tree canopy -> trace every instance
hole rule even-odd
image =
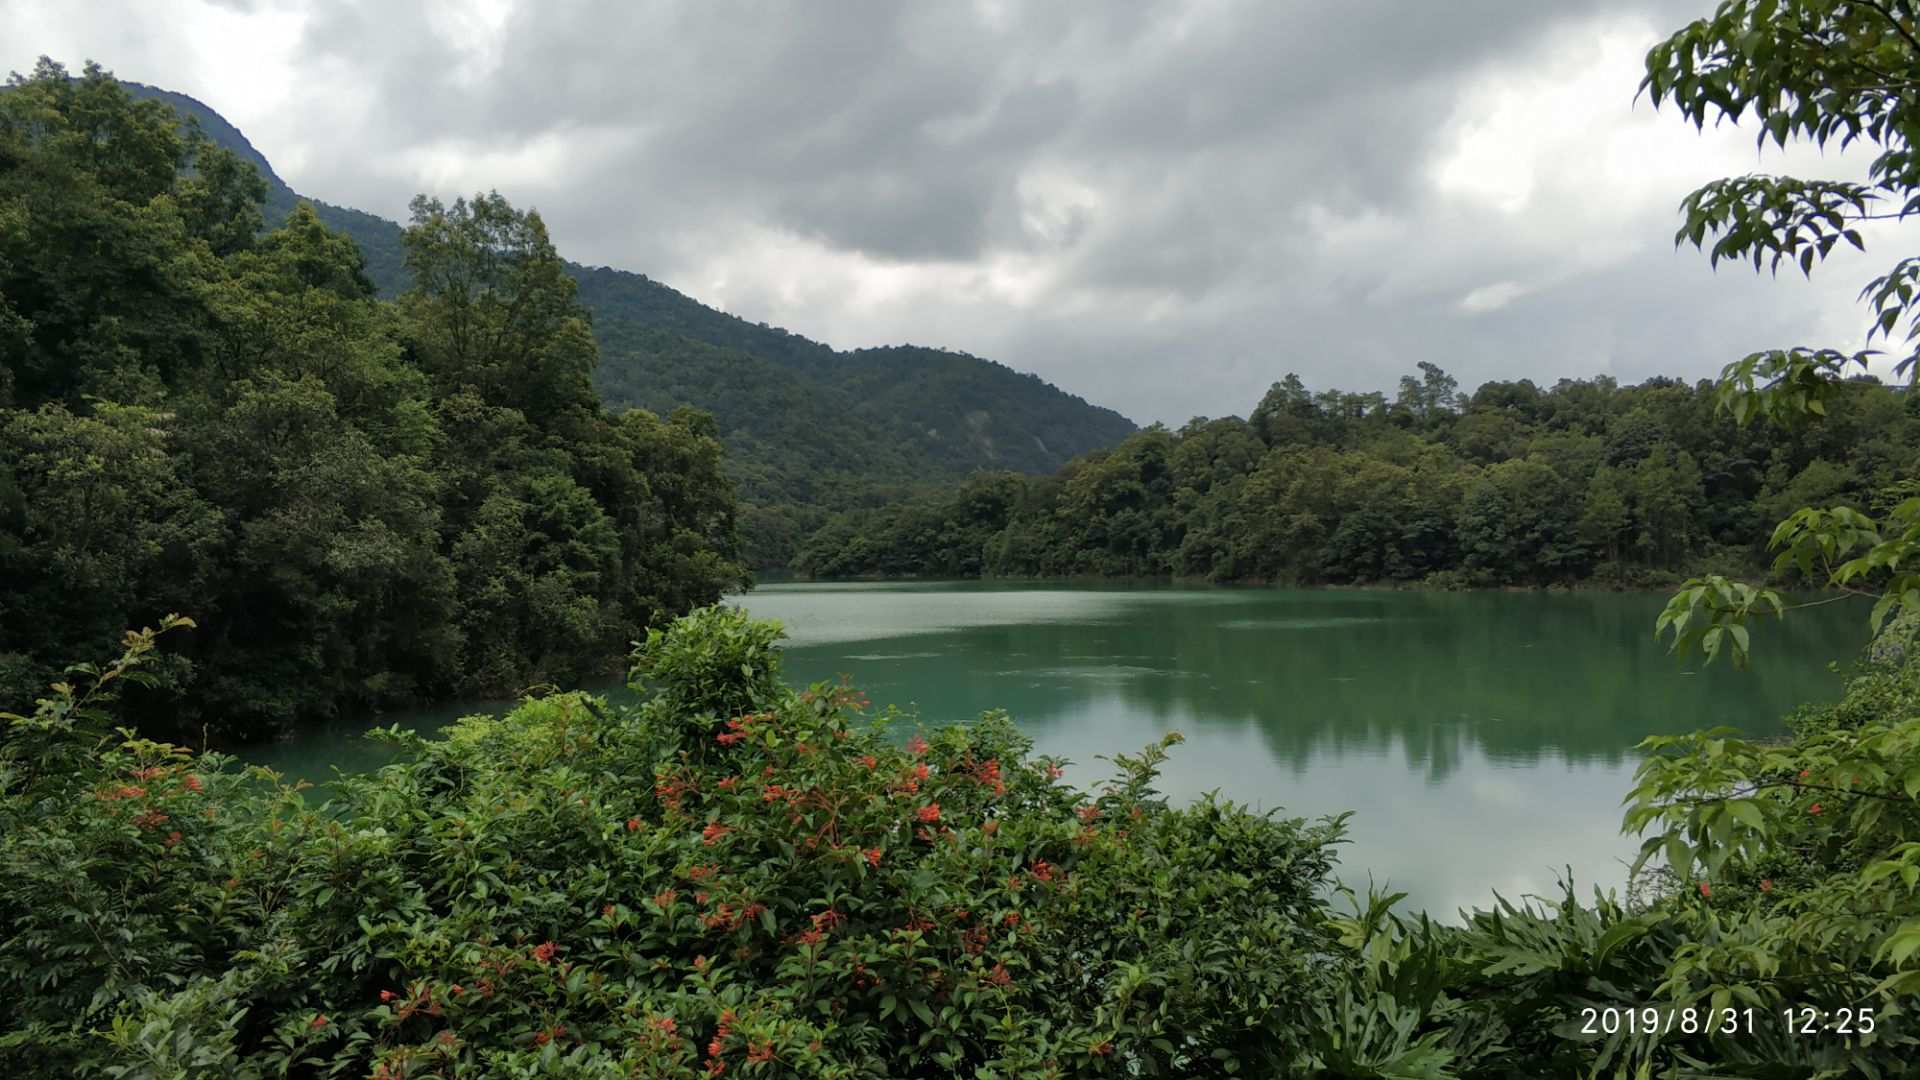
[[[153,100],[136,101],[97,66],[77,78],[48,61],[0,94],[0,222],[0,312],[0,674],[16,694],[43,683],[53,664],[112,643],[125,627],[188,611],[202,629],[169,657],[168,686],[189,696],[147,695],[148,719],[254,735],[306,719],[457,693],[494,692],[604,672],[646,625],[714,599],[743,580],[732,491],[711,419],[692,411],[606,413],[592,386],[597,355],[587,316],[538,216],[489,193],[448,206],[420,199],[404,241],[414,283],[395,303],[378,300],[358,248],[301,203],[273,231],[261,232],[262,180],[252,167]]]

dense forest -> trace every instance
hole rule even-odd
[[[1047,474],[1078,454],[1112,445],[1136,429],[1128,420],[1027,374],[963,352],[909,345],[842,352],[785,330],[718,311],[639,273],[562,261],[591,320],[601,359],[593,380],[609,407],[640,406],[664,415],[685,404],[712,414],[727,452],[723,465],[738,491],[744,558],[755,568],[781,568],[791,563],[799,544],[835,511],[894,502],[916,486],[957,481],[978,468]],[[133,95],[162,102],[199,126],[212,141],[253,164],[267,182],[268,220],[279,221],[301,201],[310,202],[322,223],[353,238],[365,257],[367,274],[381,295],[395,297],[409,286],[410,272],[400,227],[379,217],[296,194],[241,132],[205,104],[185,95],[129,82]]]
[[[1863,376],[1844,383],[1819,426],[1738,425],[1717,412],[1713,384],[1659,379],[1624,387],[1609,378],[1563,380],[1544,390],[1529,381],[1487,383],[1469,396],[1440,367],[1424,362],[1391,399],[1381,393],[1312,392],[1294,375],[1275,383],[1248,418],[1197,419],[1176,431],[1152,426],[1111,449],[1083,455],[1046,479],[991,472],[887,506],[837,514],[804,544],[795,568],[815,576],[1177,576],[1235,582],[1420,583],[1447,587],[1572,584],[1655,584],[1703,570],[1750,571],[1766,566],[1765,540],[1772,525],[1800,505],[1853,505],[1865,512],[1904,492],[1920,460],[1920,413],[1910,395]]]
[[[732,494],[712,418],[690,410],[607,412],[592,386],[597,353],[585,310],[539,219],[493,194],[451,204],[417,199],[403,254],[411,285],[392,302],[377,299],[356,245],[301,205],[263,232],[264,181],[245,161],[188,129],[161,103],[135,100],[97,68],[76,79],[48,62],[0,95],[0,684],[9,700],[29,699],[65,661],[110,647],[125,629],[183,611],[201,627],[158,665],[168,728],[255,736],[303,719],[451,694],[503,690],[604,672],[648,624],[714,600],[743,581]]]

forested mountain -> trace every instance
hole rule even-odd
[[[742,499],[742,529],[748,557],[757,567],[784,567],[800,541],[823,521],[827,511],[895,499],[908,487],[958,479],[977,468],[1047,474],[1079,454],[1112,445],[1137,429],[1126,418],[1000,364],[943,349],[903,346],[843,352],[783,330],[717,311],[641,274],[564,263],[591,318],[601,357],[595,383],[610,406],[639,405],[659,412],[690,404],[715,416]],[[201,101],[172,92],[128,82],[130,93],[163,101],[197,122],[210,139],[252,163],[267,181],[266,220],[276,225],[303,199],[312,203],[321,222],[352,237],[365,255],[368,275],[384,296],[404,290],[407,280],[400,226],[368,214],[295,194],[240,131]]]
[[[711,419],[692,410],[606,412],[592,384],[597,350],[575,291],[538,218],[492,195],[448,206],[420,198],[402,243],[412,285],[393,302],[377,299],[356,245],[299,205],[277,229],[261,229],[269,184],[245,160],[179,127],[166,107],[133,100],[96,68],[77,80],[47,62],[0,96],[0,694],[27,701],[71,658],[109,648],[125,631],[180,612],[199,623],[156,674],[173,691],[134,711],[151,730],[257,736],[338,712],[581,678],[608,670],[646,626],[713,600],[742,583],[733,497]]]
[[[1197,419],[1175,432],[1157,425],[1042,478],[985,473],[939,493],[835,516],[803,547],[796,568],[820,576],[892,575],[965,576],[1145,575],[1288,583],[1426,583],[1440,585],[1655,584],[1699,570],[1764,571],[1771,526],[1798,507],[1847,505],[1870,512],[1914,493],[1920,469],[1920,410],[1911,396],[1864,377],[1841,385],[1822,424],[1792,429],[1760,424],[1743,427],[1715,409],[1713,386],[1659,378],[1626,388],[1609,378],[1563,380],[1544,390],[1529,381],[1487,383],[1468,396],[1437,365],[1422,363],[1420,377],[1403,378],[1398,395],[1311,392],[1293,375],[1274,385],[1249,418]]]

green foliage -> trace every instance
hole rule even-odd
[[[1311,394],[1296,376],[1276,384],[1249,419],[1195,420],[1176,432],[1155,428],[1075,460],[1050,479],[982,472],[957,485],[830,517],[803,543],[794,568],[818,577],[1138,575],[1287,583],[1459,583],[1538,586],[1587,582],[1645,586],[1708,568],[1765,568],[1769,560],[1753,534],[1771,508],[1811,490],[1864,512],[1920,463],[1920,425],[1896,392],[1870,382],[1849,382],[1831,395],[1830,423],[1811,428],[1743,427],[1715,413],[1716,390],[1657,378],[1637,387],[1567,379],[1544,391],[1527,382],[1488,384],[1464,401],[1442,370],[1428,363],[1393,405],[1375,395]],[[1777,569],[1785,583],[1820,579],[1789,561]]]
[[[596,350],[573,284],[538,220],[491,194],[448,207],[422,200],[405,241],[416,284],[395,304],[377,300],[360,251],[302,203],[273,231],[260,232],[261,180],[234,151],[216,147],[157,100],[135,101],[96,67],[77,80],[47,62],[0,94],[0,215],[31,223],[0,235],[0,292],[19,335],[0,334],[7,393],[0,421],[0,669],[15,696],[42,682],[57,659],[94,650],[167,611],[191,611],[203,629],[154,670],[164,685],[127,701],[145,728],[254,737],[306,719],[457,693],[493,692],[613,670],[625,645],[651,624],[712,600],[742,581],[734,503],[711,421],[693,412],[605,414],[592,389]]]
[[[714,310],[645,275],[560,261],[561,270],[576,282],[601,358],[592,381],[610,407],[642,407],[663,416],[689,405],[711,414],[728,452],[724,468],[739,492],[744,557],[751,567],[782,568],[830,513],[899,497],[904,489],[954,481],[977,469],[1046,473],[1081,453],[1111,445],[1136,430],[1126,419],[1021,372],[963,353],[913,346],[840,352],[795,334]],[[205,104],[184,95],[128,82],[134,97],[167,105],[266,179],[266,219],[280,222],[305,202],[330,231],[351,239],[363,257],[365,276],[387,297],[399,296],[411,286],[415,269],[400,225],[296,194],[243,135]],[[9,332],[7,311],[0,305],[0,340]]]
[[[0,1063],[30,1075],[527,1075],[688,1077],[720,1073],[811,1076],[1276,1075],[1311,1061],[1312,1011],[1333,992],[1347,964],[1320,908],[1341,826],[1279,819],[1215,799],[1170,808],[1153,787],[1170,740],[1114,761],[1116,778],[1091,791],[1073,791],[1001,714],[899,743],[846,686],[793,691],[777,683],[776,627],[716,608],[650,635],[635,657],[655,693],[645,704],[617,709],[579,693],[529,700],[505,718],[468,718],[434,741],[392,731],[403,760],[373,775],[342,778],[322,805],[219,757],[79,729],[65,718],[97,705],[98,693],[67,685],[14,725],[0,755],[0,995],[15,1004],[0,1021]],[[52,747],[62,755],[59,770],[29,767]],[[148,658],[136,652],[98,681]]]

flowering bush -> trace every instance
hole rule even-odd
[[[452,1076],[1040,1076],[1273,1074],[1304,1060],[1309,1009],[1343,979],[1348,961],[1322,911],[1339,820],[1313,825],[1256,814],[1215,798],[1170,808],[1151,787],[1169,743],[1114,758],[1118,776],[1090,793],[1069,788],[1002,714],[898,742],[893,713],[868,720],[864,697],[844,685],[794,692],[778,682],[777,627],[710,610],[648,637],[634,663],[654,691],[642,706],[618,709],[583,693],[528,700],[506,717],[465,719],[436,740],[389,730],[402,762],[337,784],[324,803],[224,758],[102,733],[96,697],[67,686],[14,724],[3,759],[0,996],[17,1004],[0,1022],[0,1060],[15,1074]],[[118,671],[132,673],[152,642],[136,634]]]

